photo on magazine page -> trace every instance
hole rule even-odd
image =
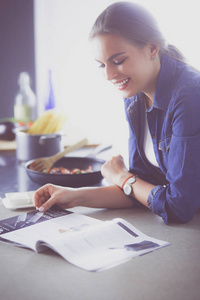
[[[37,210],[32,211],[23,213],[14,217],[9,218],[2,220],[0,220],[0,235],[6,233],[19,229],[23,228],[39,223],[55,218],[70,214],[73,212],[71,212],[63,209],[58,206],[53,206],[52,208],[47,211],[43,212],[40,212]]]

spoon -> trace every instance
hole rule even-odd
[[[50,169],[57,161],[68,153],[83,147],[83,146],[87,145],[88,141],[86,138],[76,143],[71,146],[68,146],[64,151],[60,152],[48,157],[44,157],[35,159],[29,166],[29,169],[36,171],[41,172],[44,170]]]

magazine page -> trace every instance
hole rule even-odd
[[[149,237],[141,232],[129,223],[121,219],[113,219],[115,220],[98,223],[100,224],[78,228],[76,232],[67,229],[57,230],[57,236],[52,239],[49,235],[49,237],[38,242],[36,246],[46,245],[48,244],[52,249],[58,253],[65,259],[71,263],[79,267],[89,271],[101,271],[117,265],[132,258],[158,249],[168,245],[169,243]]]
[[[17,246],[26,247],[31,249],[35,251],[41,251],[45,249],[43,247],[36,249],[35,245],[38,240],[48,238],[46,237],[51,237],[52,240],[55,235],[56,239],[57,239],[59,231],[61,233],[66,230],[76,231],[79,227],[83,227],[95,223],[102,222],[93,218],[82,215],[76,214],[66,210],[62,209],[55,205],[54,207],[43,213],[37,211],[37,210],[14,217],[0,221],[0,240]]]
[[[113,267],[134,257],[145,254],[169,245],[167,242],[155,239],[144,234],[125,220],[121,219],[116,219],[109,221],[102,221],[83,215],[66,211],[56,207],[44,213],[36,211],[19,215],[15,217],[0,221],[1,234],[0,235],[0,240],[6,241],[14,245],[29,248],[37,252],[41,252],[47,248],[51,248],[69,262],[79,267],[89,271],[101,271]]]
[[[46,221],[50,219],[55,218],[73,213],[70,211],[65,210],[56,205],[55,205],[47,211],[45,212],[39,212],[38,210],[34,210],[30,212],[26,212],[16,216],[1,220],[0,221],[0,236],[5,233],[13,231],[39,223]]]

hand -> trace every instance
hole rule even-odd
[[[124,180],[129,174],[129,172],[125,165],[123,157],[120,155],[118,155],[113,157],[109,160],[103,165],[101,170],[102,176],[106,178],[107,180],[116,185],[121,186],[121,185]]]
[[[35,207],[41,211],[45,211],[55,204],[57,204],[63,208],[70,208],[74,207],[74,203],[73,202],[75,198],[75,189],[62,187],[50,184],[46,184],[37,190],[34,195]]]

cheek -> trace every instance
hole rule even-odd
[[[134,78],[138,76],[140,76],[141,72],[141,65],[139,63],[135,62],[133,63],[131,63],[126,66],[126,70],[127,72],[125,73],[129,74],[129,77],[132,78],[132,77]]]
[[[133,78],[135,78],[135,80],[140,81],[146,80],[146,79],[148,76],[149,70],[146,64],[143,65],[143,64],[138,65],[140,64],[136,65],[134,70],[132,72],[132,74],[131,72]]]

